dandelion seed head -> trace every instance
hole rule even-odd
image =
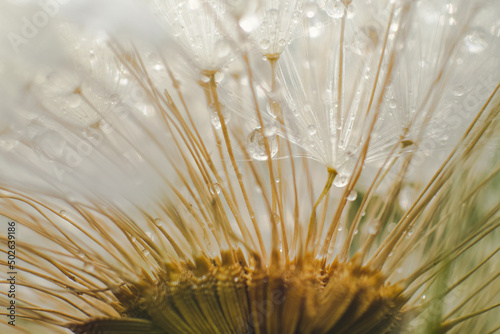
[[[18,272],[18,324],[30,332],[90,333],[123,328],[146,333],[247,333],[323,333],[487,332],[499,327],[493,314],[498,304],[498,205],[498,123],[499,105],[498,38],[494,2],[440,1],[269,1],[154,0],[144,3],[125,1],[122,12],[114,1],[102,7],[95,2],[74,1],[16,52],[0,48],[0,188],[0,215],[17,226]],[[20,31],[17,18],[39,12],[38,4],[7,3],[0,22],[0,32]],[[0,232],[1,251],[10,243],[4,230]],[[9,296],[0,295],[1,304],[9,303]],[[162,28],[147,20],[154,15]],[[3,318],[0,327],[11,329]],[[1,257],[2,269],[9,264]]]

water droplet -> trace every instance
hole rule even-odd
[[[347,197],[347,200],[351,201],[355,201],[357,197],[357,192],[354,190],[353,189]]]
[[[371,235],[375,235],[377,233],[379,225],[379,221],[376,219],[369,223],[368,228],[368,233]]]
[[[279,183],[280,182],[280,178],[276,177],[275,180],[276,183]]]
[[[422,298],[424,301],[426,299],[426,295],[423,295]]]
[[[464,42],[466,47],[469,52],[474,53],[481,53],[488,46],[487,37],[487,33],[481,28],[477,27],[475,28],[471,28],[467,35],[464,38]]]
[[[343,226],[341,225],[339,225],[338,230],[339,232],[343,230]]]
[[[66,217],[67,213],[65,210],[62,210],[59,212],[61,216]]]
[[[389,106],[391,109],[395,109],[397,106],[396,100],[394,99],[390,99],[389,102]]]
[[[222,58],[224,58],[229,55],[229,54],[231,50],[229,43],[228,43],[224,40],[218,40],[215,45],[217,57]]]
[[[341,174],[338,174],[335,178],[333,182],[334,185],[339,188],[345,187],[348,183],[349,181],[349,177]]]
[[[312,136],[316,134],[317,132],[317,127],[315,125],[311,124],[307,127],[308,134]]]
[[[213,125],[216,130],[221,129],[221,123],[219,117],[219,115],[217,111],[215,103],[213,103],[209,106],[209,110],[210,112],[212,125]],[[224,106],[220,105],[219,104],[224,121],[224,123],[227,125],[231,118],[231,114]]]
[[[277,22],[279,15],[279,11],[277,9],[273,8],[271,10],[270,8],[267,12],[266,18],[269,19],[270,22]]]
[[[218,183],[214,183],[211,188],[210,191],[213,194],[211,195],[220,194],[221,191],[220,186]]]
[[[149,231],[145,233],[148,238],[154,241],[154,234],[153,236],[152,232]]]
[[[345,7],[342,1],[340,0],[327,0],[326,2],[325,0],[324,8],[323,8],[328,15],[333,18],[338,19],[344,17]]]
[[[161,227],[163,225],[163,221],[159,218],[157,218],[154,220],[154,224],[158,227]]]
[[[453,91],[452,90],[453,95],[457,96],[461,96],[464,95],[465,91],[465,88],[462,86],[458,86],[456,87],[455,87]]]
[[[260,47],[265,50],[267,50],[270,46],[270,41],[267,39],[262,39],[260,42]]]
[[[225,76],[224,72],[220,71],[219,71],[215,73],[214,77],[214,81],[217,83],[223,82],[221,81],[223,80]]]
[[[267,160],[268,158],[266,151],[264,142],[264,138],[262,134],[261,128],[257,128],[252,131],[249,135],[247,139],[247,150],[250,155],[250,157],[256,160],[263,161]],[[270,151],[271,158],[275,157],[278,151],[278,145],[276,136],[271,136],[267,138]]]
[[[119,96],[117,94],[113,94],[111,95],[110,95],[109,99],[112,105],[117,104],[120,100]]]
[[[272,100],[268,102],[266,108],[268,114],[272,117],[276,119],[278,115],[279,109],[279,103],[276,101]]]

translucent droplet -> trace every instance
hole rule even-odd
[[[482,28],[476,27],[478,28],[472,28],[469,32],[464,38],[464,42],[466,47],[469,52],[474,53],[480,53],[487,48],[488,44],[487,39],[487,34]]]
[[[152,232],[148,231],[144,233],[146,234],[146,235],[149,239],[154,240],[154,236]]]
[[[61,216],[66,217],[67,214],[65,210],[62,210],[59,212]]]
[[[215,73],[214,77],[214,81],[217,83],[223,82],[221,81],[223,80],[225,75],[224,76],[224,72],[220,71],[219,71]]]
[[[154,220],[154,224],[159,227],[163,225],[163,221],[159,218],[157,218]]]
[[[349,181],[349,177],[341,174],[338,174],[335,178],[333,182],[334,185],[339,188],[345,187],[348,183]]]
[[[228,43],[224,40],[219,40],[216,44],[215,46],[217,51],[216,50],[217,57],[222,58],[224,58],[229,55],[229,54],[231,50],[229,43]]]
[[[452,91],[453,95],[458,96],[462,96],[465,92],[465,88],[462,86],[458,86]]]
[[[379,224],[378,220],[374,220],[368,224],[368,233],[371,235],[375,235],[377,233]]]
[[[279,11],[277,9],[273,8],[267,11],[267,15],[266,16],[270,21],[271,22],[277,22],[279,15]]]
[[[327,0],[324,5],[324,9],[327,14],[331,17],[337,19],[342,18],[344,15],[345,7],[342,1],[340,0]]]
[[[279,103],[276,101],[272,100],[268,102],[266,107],[267,113],[272,117],[276,119],[279,111]]]
[[[217,110],[216,106],[213,102],[209,107],[209,108],[212,124],[216,130],[221,129],[221,124]],[[224,120],[224,123],[227,125],[231,118],[231,114],[224,106],[220,105],[219,107],[221,110],[222,115]]]
[[[353,189],[347,197],[347,200],[351,201],[355,201],[357,197],[357,192],[354,190]]]
[[[397,106],[396,100],[394,99],[390,99],[389,102],[389,106],[391,109],[395,109]]]
[[[119,96],[116,94],[112,94],[109,99],[110,99],[111,104],[113,104],[113,105],[118,103],[120,100]]]
[[[262,49],[267,50],[270,46],[270,41],[267,39],[262,39],[259,44]]]
[[[264,161],[268,159],[264,142],[264,138],[262,134],[261,128],[257,128],[252,131],[249,135],[247,139],[247,150],[251,158],[256,159],[254,160]],[[270,151],[271,158],[276,157],[278,150],[278,144],[276,136],[271,136],[267,138]]]
[[[307,129],[308,132],[311,136],[317,133],[317,129],[315,125],[312,124],[308,126]]]
[[[214,183],[211,188],[210,191],[213,194],[211,195],[220,194],[221,191],[220,186],[218,183]]]
[[[343,230],[343,229],[342,225],[339,225],[338,230],[339,232]]]

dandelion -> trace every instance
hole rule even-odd
[[[498,229],[500,225],[498,140],[500,103],[499,39],[498,4],[493,1],[265,1],[165,0],[111,2],[105,7],[93,2],[55,1],[2,3],[0,62],[1,123],[0,128],[0,189],[2,292],[0,329],[10,333],[492,333],[500,328],[494,315],[499,305]]]

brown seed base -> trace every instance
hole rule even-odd
[[[173,274],[159,273],[157,284],[153,287],[137,289],[138,295],[133,298],[117,295],[126,310],[123,319],[91,319],[81,324],[74,324],[67,326],[77,334],[114,333],[242,333],[280,334],[297,333],[360,333],[388,333],[397,321],[401,308],[404,303],[400,287],[388,284],[382,274],[351,262],[336,263],[326,266],[317,260],[288,265],[249,270],[243,262],[215,265],[200,276],[197,271],[185,270]]]

